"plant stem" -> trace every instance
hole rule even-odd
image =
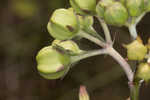
[[[137,38],[137,32],[136,27],[137,25],[144,16],[145,16],[146,12],[143,13],[138,17],[134,19],[134,17],[129,24],[128,22],[126,26],[128,27],[131,37],[132,35],[133,40]]]
[[[128,27],[131,37],[132,35],[132,37],[134,41],[137,37],[136,24],[130,24]]]
[[[140,16],[136,18],[135,23],[137,25],[145,15],[146,13],[147,12],[143,12]]]
[[[96,37],[102,41],[106,41],[103,39],[104,38],[100,36],[95,30],[92,26],[90,27],[89,27],[83,30],[86,32],[90,34],[95,37]]]
[[[141,83],[134,83],[136,84],[132,83],[129,83],[130,89],[130,100],[139,100],[139,95]]]
[[[113,47],[109,47],[108,49],[107,47],[107,53],[111,56],[119,63],[126,74],[127,77],[130,83],[131,82],[133,81],[133,75],[134,75],[130,66],[125,60]]]
[[[79,36],[87,39],[93,42],[94,43],[95,43],[100,46],[103,47],[105,47],[106,44],[97,38],[89,34],[84,31],[81,30],[78,35]]]
[[[111,37],[110,32],[107,25],[104,20],[101,19],[97,17],[99,21],[101,24],[102,28],[103,28],[106,40],[108,43],[112,43],[112,41]]]
[[[101,49],[107,51],[107,55],[108,54],[114,58],[121,66],[126,74],[130,83],[131,82],[133,81],[133,73],[130,67],[130,66],[120,54],[109,44],[105,43],[94,37],[82,31],[79,33],[79,36],[83,37],[95,43],[104,48],[106,49]]]
[[[98,55],[105,54],[106,54],[106,50],[105,49],[102,49],[98,50],[94,50],[85,52],[76,56],[72,56],[71,60],[73,63],[81,60],[87,58]]]

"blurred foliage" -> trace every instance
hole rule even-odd
[[[38,73],[36,69],[36,65],[35,56],[38,51],[43,47],[50,44],[53,39],[48,33],[46,28],[49,18],[54,10],[58,8],[65,8],[69,7],[69,0],[1,0],[0,3],[0,39],[0,96],[0,100],[78,100],[78,90],[80,85],[82,84],[86,85],[92,100],[125,100],[129,94],[128,90],[127,80],[119,66],[111,57],[105,56],[99,56],[90,58],[82,61],[73,68],[64,79],[60,80],[46,80],[41,77]],[[125,56],[126,54],[125,50],[121,46],[122,43],[127,43],[130,41],[128,31],[126,28],[122,28],[110,27],[113,36],[117,33],[115,43],[116,43],[115,48],[119,51]],[[149,36],[150,26],[150,15],[146,15],[138,27],[138,30],[144,41],[146,41]],[[143,85],[141,97],[141,100],[149,100],[149,96],[150,88],[148,85]],[[90,42],[85,40],[80,40],[79,45],[84,49],[98,48]],[[96,21],[95,28],[102,34],[102,29]]]

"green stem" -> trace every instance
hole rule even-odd
[[[132,83],[130,84],[129,82],[130,90],[130,99],[133,100],[139,100],[139,95],[141,83],[135,83],[137,84]]]
[[[112,43],[112,41],[111,37],[110,32],[107,25],[104,20],[101,19],[97,17],[100,22],[104,32],[106,40],[108,43]]]
[[[104,38],[100,36],[95,30],[92,26],[87,28],[86,27],[85,31],[90,34],[94,36],[95,37],[96,37],[102,41],[106,41],[103,39]]]
[[[80,54],[76,56],[72,56],[71,59],[71,60],[74,64],[74,62],[77,62],[86,58],[87,58],[98,55],[105,54],[106,54],[106,50],[105,49],[102,49],[98,50],[94,50],[85,52]]]
[[[142,13],[139,17],[133,18],[132,18],[131,22],[127,23],[126,26],[128,27],[131,37],[132,35],[133,40],[137,38],[138,34],[137,33],[136,27],[137,25],[145,15],[147,13],[146,12]]]
[[[77,35],[79,36],[87,39],[98,45],[102,47],[105,47],[106,44],[97,38],[89,34],[84,31],[80,30],[79,34]]]
[[[140,16],[136,18],[135,23],[137,25],[145,15],[146,13],[147,12],[143,12]]]
[[[131,37],[132,35],[132,37],[134,41],[137,37],[136,24],[130,24],[128,27]]]

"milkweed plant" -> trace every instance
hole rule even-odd
[[[150,12],[150,0],[69,0],[71,7],[66,9],[67,8],[61,8],[57,9],[53,12],[49,21],[47,25],[47,29],[49,33],[55,40],[50,45],[43,48],[38,52],[36,57],[37,65],[37,69],[39,73],[43,78],[48,79],[58,79],[64,77],[69,71],[73,65],[81,60],[94,56],[99,55],[109,55],[118,62],[125,73],[128,79],[128,83],[130,90],[130,100],[138,100],[139,96],[139,91],[142,81],[148,83],[150,79],[150,38],[146,44],[143,44],[142,40],[137,33],[136,26],[144,16],[146,13]],[[137,61],[137,70],[135,71],[131,69],[131,65],[117,52],[113,46],[113,43],[110,31],[107,25],[119,27],[123,26],[128,28],[130,35],[132,39],[131,43],[122,46],[127,50],[127,59],[133,61]],[[84,38],[96,44],[100,47],[99,49],[87,51],[85,50],[81,50],[80,48],[72,39],[77,37]],[[93,27],[94,22],[93,17],[97,18],[100,23],[104,33],[105,37],[104,39]],[[89,96],[84,85],[80,87],[79,98],[81,100],[89,100]]]

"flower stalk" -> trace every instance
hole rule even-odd
[[[105,36],[106,40],[108,43],[112,43],[112,41],[111,37],[110,32],[107,25],[104,20],[101,19],[97,17],[103,29]]]

